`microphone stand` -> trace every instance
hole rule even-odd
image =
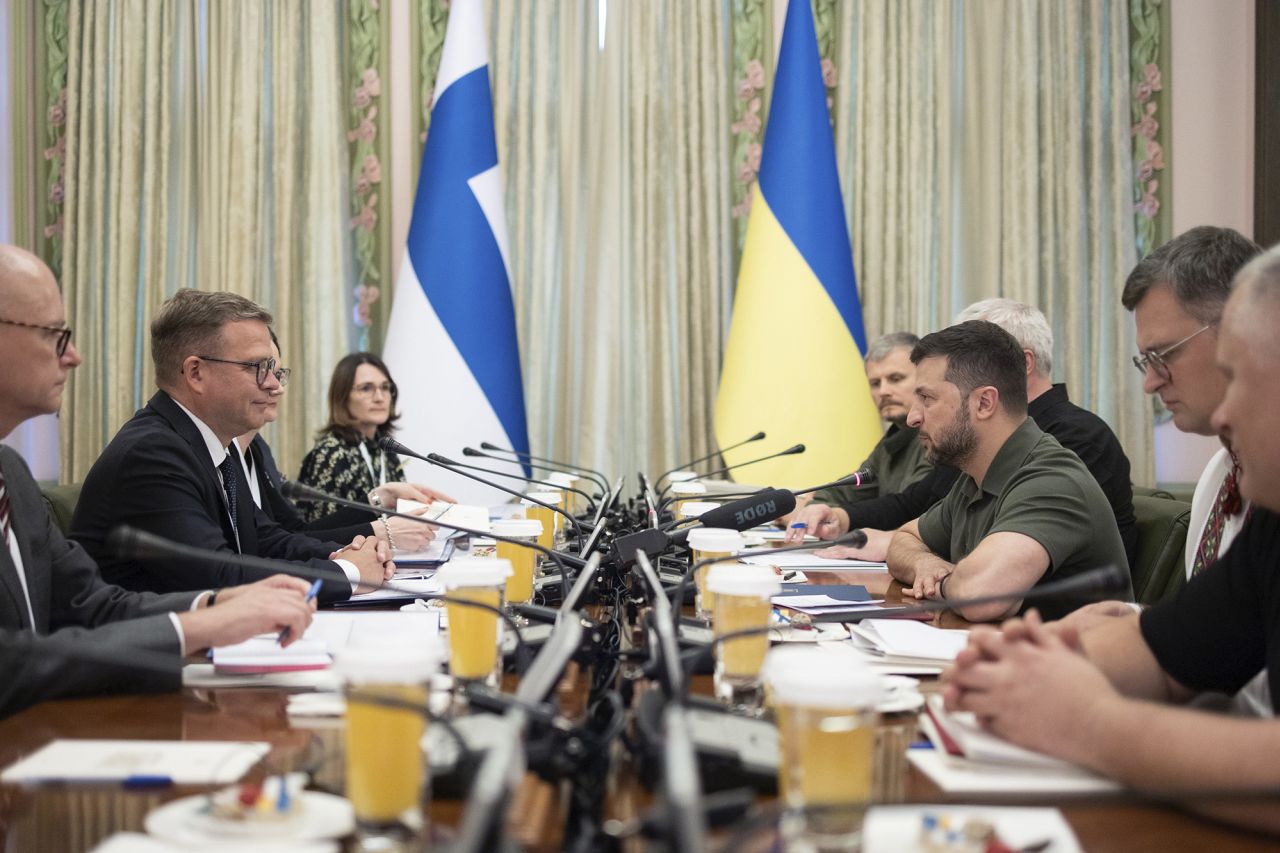
[[[600,471],[555,460],[505,448],[498,447],[488,442],[481,442],[480,448],[487,451],[503,453],[515,456],[524,464],[532,462],[537,462],[571,471],[580,471],[590,475],[595,482],[601,485],[603,490],[608,491],[608,478]]]
[[[718,449],[714,452],[705,456],[698,458],[665,472],[654,481],[655,486],[677,471],[690,469],[695,465],[709,460],[723,453],[737,449],[746,444],[765,439],[766,434],[763,430],[746,439],[728,447]]]
[[[417,453],[387,435],[380,441],[379,446],[398,455],[409,456],[443,468],[459,475],[491,487],[562,515],[572,524],[577,537],[581,537],[582,531],[577,521],[569,513],[551,504],[540,501],[514,490],[458,469],[453,461],[434,453],[423,455]]]
[[[601,485],[598,481],[592,477],[570,469],[558,468],[543,464],[536,464],[526,463],[531,468],[556,473],[567,474],[589,482],[593,485]],[[462,451],[463,456],[488,459],[507,463],[517,461],[502,458],[471,447],[464,447]],[[604,497],[608,490],[597,496],[588,496],[592,500]]]
[[[713,476],[753,464],[778,458],[785,456],[803,454],[807,448],[802,443],[793,446],[782,451],[744,462],[738,463],[713,470],[701,476],[700,479]],[[669,483],[660,491],[658,496],[663,499],[673,484]]]
[[[848,485],[859,486],[872,483],[874,475],[870,469],[865,469],[831,482],[801,490],[789,490],[793,496],[808,494],[830,488],[836,488]],[[710,499],[739,498],[752,496],[773,487],[766,487],[749,492],[709,494],[704,497]],[[660,527],[665,530],[679,525],[683,522],[696,519],[674,520]],[[678,498],[670,497],[663,501],[659,508],[660,512]]]
[[[457,462],[449,459],[449,464],[456,468],[461,468],[497,476],[522,480],[531,484],[574,493],[580,495],[587,501],[589,506],[588,511],[595,511],[595,499],[585,491],[574,488],[505,472]]]

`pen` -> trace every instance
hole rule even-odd
[[[322,585],[322,580],[317,577],[312,583],[304,600],[309,602],[315,599]],[[278,644],[283,645],[290,635],[290,631],[289,627],[285,627],[280,632],[278,636]]]

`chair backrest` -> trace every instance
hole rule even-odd
[[[1138,553],[1131,572],[1135,598],[1141,604],[1153,604],[1170,596],[1185,583],[1185,551],[1189,526],[1190,503],[1166,498],[1135,494],[1133,500],[1138,530]]]
[[[69,535],[72,518],[82,487],[82,483],[77,482],[63,485],[41,486],[41,492],[47,509],[64,536]]]

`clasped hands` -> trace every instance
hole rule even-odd
[[[1090,720],[1108,702],[1120,698],[1105,676],[1085,656],[1078,631],[1068,624],[1044,623],[1034,608],[1021,618],[1008,619],[999,630],[981,625],[971,631],[969,645],[958,654],[954,663],[942,673],[943,697],[948,710],[973,712],[985,729],[1020,746],[1088,765]]]

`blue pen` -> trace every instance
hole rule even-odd
[[[306,603],[315,599],[322,585],[322,580],[317,578],[313,581],[309,590],[305,598]],[[290,630],[288,626],[280,631],[278,638],[278,644],[283,645],[290,635]]]

